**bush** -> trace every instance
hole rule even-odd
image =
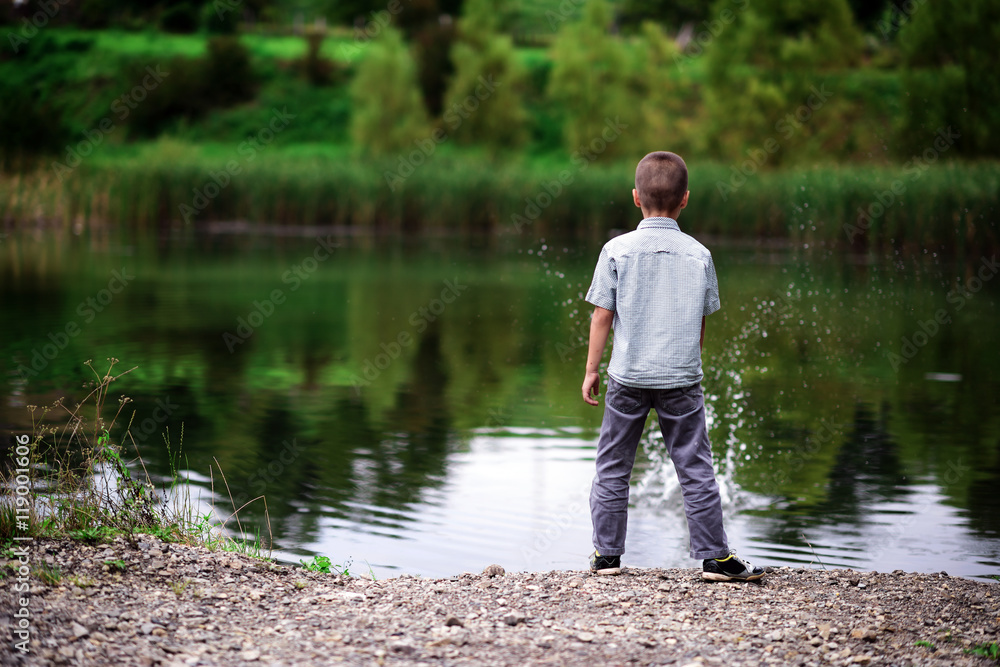
[[[252,99],[256,89],[256,78],[252,70],[248,50],[234,37],[214,37],[209,39],[207,58],[201,59],[175,58],[164,67],[169,74],[158,87],[149,92],[148,97],[131,111],[128,123],[133,136],[152,137],[160,133],[170,124],[180,119],[197,119],[213,108],[224,108]],[[126,67],[125,82],[142,81],[146,66],[144,60]]]
[[[448,90],[444,106],[444,120],[447,131],[453,131],[460,142],[485,144],[494,148],[519,146],[526,138],[527,115],[523,104],[522,92],[526,79],[525,70],[515,58],[511,38],[498,33],[495,13],[489,0],[469,0],[465,6],[465,13],[459,24],[459,39],[451,49],[455,73]]]
[[[219,36],[208,39],[208,60],[205,75],[207,79],[205,83],[210,90],[209,96],[211,106],[228,106],[252,99],[255,93],[257,84],[250,60],[249,52],[236,36]]]
[[[384,155],[413,146],[411,142],[429,136],[429,127],[418,84],[414,61],[397,30],[387,26],[377,41],[373,43],[359,65],[350,89],[352,101],[351,136],[358,151],[372,155]]]
[[[549,81],[548,96],[559,105],[564,118],[564,140],[567,151],[585,153],[595,159],[598,155],[608,157],[624,154],[624,141],[606,141],[605,131],[610,122],[623,121],[626,126],[633,127],[635,120],[636,98],[627,86],[625,50],[620,40],[609,35],[608,30],[612,17],[611,9],[605,0],[589,0],[580,21],[566,26],[558,33],[552,56],[555,64]]]

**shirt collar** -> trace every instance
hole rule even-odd
[[[680,231],[678,223],[674,219],[667,217],[649,217],[641,221],[637,229],[657,228],[664,229],[670,229]]]

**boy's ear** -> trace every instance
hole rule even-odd
[[[636,207],[640,207],[641,209],[641,204],[639,194],[636,188],[632,190],[633,198]],[[685,201],[686,203],[686,199],[685,197]]]
[[[688,203],[688,200],[690,192],[688,189],[685,194],[680,205],[681,210],[682,209],[686,207]]]

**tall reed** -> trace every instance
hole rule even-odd
[[[631,197],[633,165],[534,158],[495,160],[476,154],[444,150],[426,156],[418,150],[391,160],[365,161],[333,150],[305,152],[274,148],[246,162],[233,151],[190,150],[175,146],[95,156],[60,181],[45,170],[0,179],[0,217],[18,223],[46,220],[79,227],[122,226],[129,228],[200,227],[218,221],[343,227],[355,232],[400,234],[429,232],[590,236],[604,239],[611,230],[632,227],[640,219]],[[742,174],[736,165],[692,164],[691,199],[683,218],[687,228],[708,234],[745,239],[787,239],[794,242],[840,245],[861,249],[884,246],[926,247],[954,252],[988,252],[999,246],[995,225],[1000,199],[1000,164],[951,162],[926,166],[922,171],[913,167],[822,166]],[[226,164],[235,159],[240,173],[227,173]]]

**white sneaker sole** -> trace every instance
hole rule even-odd
[[[755,581],[764,577],[765,573],[762,573],[745,577],[732,576],[720,573],[708,572],[703,572],[702,575],[703,580],[720,582],[737,581]]]

